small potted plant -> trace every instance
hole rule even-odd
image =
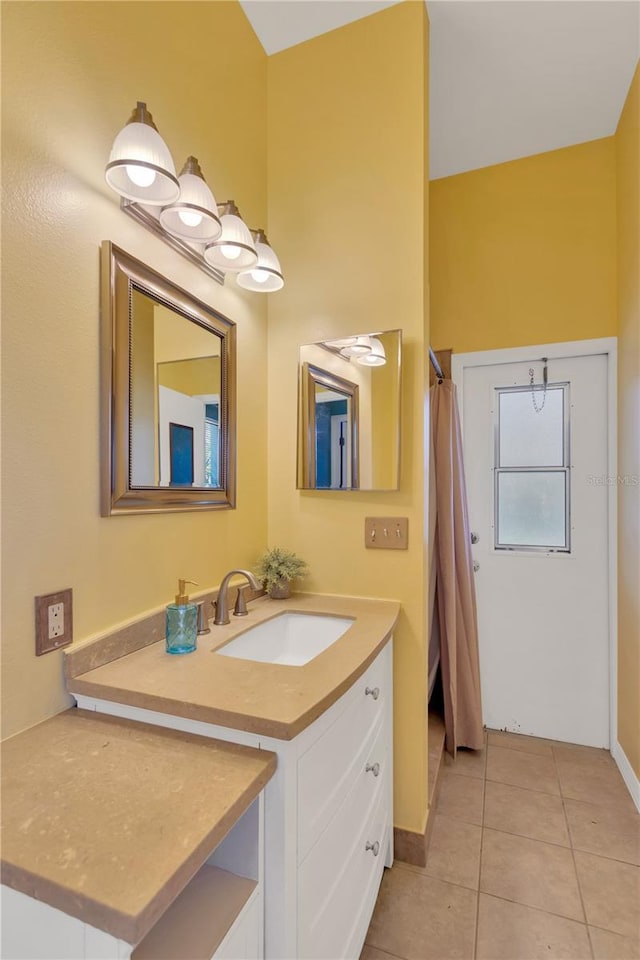
[[[257,569],[257,575],[270,597],[276,599],[285,599],[289,597],[291,590],[290,585],[292,580],[301,579],[307,575],[308,569],[307,563],[295,554],[277,547],[266,550],[260,560]]]

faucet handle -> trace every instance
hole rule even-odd
[[[208,622],[208,618],[206,614],[206,609],[208,602],[203,600],[197,604],[197,634],[202,635],[210,633],[211,629]]]
[[[234,608],[233,615],[239,617],[245,616],[248,614],[246,598],[247,585],[238,587],[237,592],[236,600]]]

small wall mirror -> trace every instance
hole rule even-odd
[[[298,463],[298,489],[383,491],[399,489],[401,346],[401,330],[391,330],[302,345],[300,349],[299,378]]]
[[[103,451],[102,514],[198,510],[235,506],[235,324],[112,244],[105,242],[102,247],[102,351]]]

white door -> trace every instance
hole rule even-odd
[[[463,439],[471,531],[478,537],[473,549],[478,609],[481,680],[484,720],[488,727],[600,747],[609,747],[608,489],[606,477],[608,460],[607,357],[603,355],[548,359],[548,389],[542,388],[544,366],[539,354],[525,362],[463,367]],[[531,367],[536,387],[529,387]]]

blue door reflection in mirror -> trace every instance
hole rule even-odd
[[[174,423],[170,423],[170,486],[192,486],[194,479],[194,431],[192,427]]]
[[[347,488],[349,475],[347,449],[348,445],[347,441],[348,421],[347,399],[328,399],[323,402],[323,393],[328,396],[328,391],[316,391],[316,481],[315,485],[317,489],[335,488],[342,489]]]

